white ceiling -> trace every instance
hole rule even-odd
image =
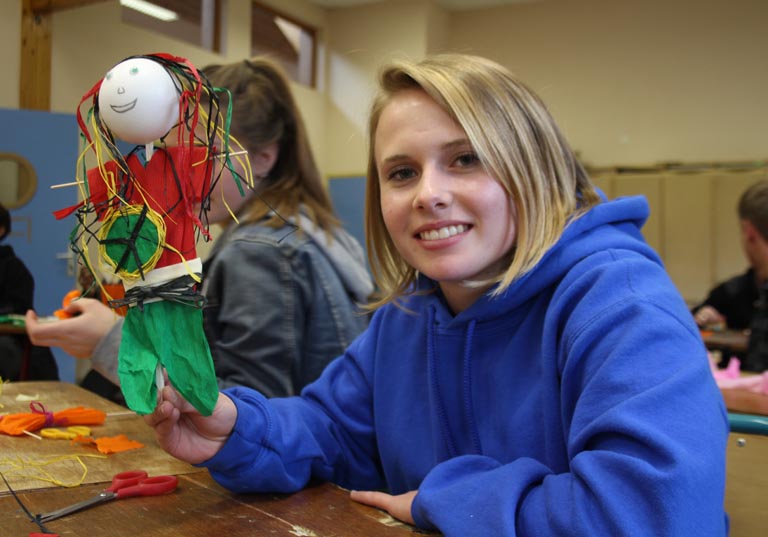
[[[447,9],[454,10],[472,9],[486,7],[511,4],[539,2],[544,0],[437,0],[439,4]],[[322,7],[331,8],[340,8],[379,2],[383,0],[308,0],[312,3]]]

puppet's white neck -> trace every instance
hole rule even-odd
[[[153,143],[149,143],[145,145],[145,158],[148,163],[152,157],[154,148]]]

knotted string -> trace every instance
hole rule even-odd
[[[140,286],[134,287],[127,291],[122,299],[113,299],[108,301],[109,307],[116,308],[127,306],[136,306],[142,312],[145,302],[160,300],[173,302],[200,309],[206,304],[206,298],[194,287],[195,281],[190,275],[183,276],[162,284],[154,286]]]
[[[45,407],[41,402],[37,401],[32,401],[29,406],[32,413],[35,414],[41,414],[45,416],[45,423],[42,428],[48,427],[52,427],[54,424],[54,415],[52,412],[48,412]]]

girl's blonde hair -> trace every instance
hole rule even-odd
[[[369,124],[369,152],[366,197],[366,242],[370,264],[381,298],[370,306],[375,307],[394,301],[409,292],[418,276],[417,271],[406,263],[386,230],[381,209],[381,193],[375,157],[375,134],[383,110],[399,92],[410,89],[422,89],[464,130],[484,167],[504,187],[517,213],[517,236],[508,267],[491,281],[500,283],[494,293],[501,293],[516,279],[532,269],[560,237],[567,224],[601,201],[599,195],[541,99],[499,64],[484,58],[458,54],[442,54],[429,57],[419,62],[396,62],[382,68],[379,79],[379,92],[372,105]]]

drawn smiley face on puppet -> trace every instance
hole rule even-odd
[[[178,122],[179,110],[179,91],[173,78],[160,63],[147,58],[130,58],[114,66],[105,76],[99,89],[98,104],[102,120],[117,138],[133,144],[141,145],[150,143],[164,136]]]

